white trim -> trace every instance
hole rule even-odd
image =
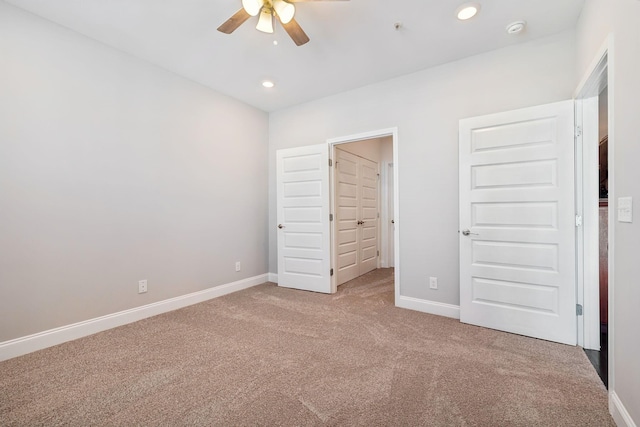
[[[389,166],[391,163],[387,161],[382,161],[380,168],[381,179],[380,182],[381,203],[380,228],[380,258],[381,268],[388,268],[390,256],[389,255],[389,228],[390,230],[389,221],[389,188],[388,184]]]
[[[269,274],[260,275],[177,297],[99,317],[22,337],[0,343],[0,361],[6,360],[59,344],[77,339],[154,316],[219,297],[265,283]]]
[[[578,344],[588,349],[600,349],[600,299],[599,250],[600,235],[598,226],[599,214],[595,211],[598,201],[596,197],[599,185],[591,179],[598,172],[588,166],[597,164],[597,152],[599,139],[597,123],[589,123],[597,119],[597,106],[592,106],[590,98],[598,97],[605,87],[609,87],[609,170],[613,172],[613,81],[609,77],[612,73],[613,35],[609,34],[591,62],[574,93],[579,106],[584,107],[581,115],[576,115],[576,120],[583,128],[582,164],[583,170],[581,186],[577,187],[578,197],[582,198],[583,204],[577,207],[584,210],[583,218],[585,226],[583,230],[582,253],[583,257],[579,261],[579,268],[583,269],[583,275],[578,283],[578,295],[583,298],[584,314],[578,337]],[[609,353],[613,352],[613,247],[613,237],[615,233],[615,224],[613,218],[613,209],[609,209],[608,229],[609,239]],[[613,376],[613,355],[609,354],[609,388],[614,391]],[[614,200],[613,173],[609,173],[609,201]]]
[[[637,427],[637,425],[634,421],[629,413],[617,395],[615,391],[611,391],[609,395],[609,410],[615,422],[618,427]]]
[[[574,99],[586,98],[599,95],[608,84],[607,80],[608,58],[613,45],[613,35],[609,34],[601,46],[582,78],[574,94]]]
[[[387,161],[381,160],[379,167],[379,173],[380,177],[379,184],[379,214],[380,212],[379,221],[379,240],[378,244],[380,252],[379,261],[379,268],[388,268],[388,258],[387,254],[388,250],[388,226],[387,217],[388,203],[387,168]]]
[[[400,235],[400,230],[401,220],[400,222],[399,197],[400,192],[399,189],[399,149],[398,128],[393,128],[393,163],[394,195],[393,193],[394,201],[394,256],[395,290],[394,294],[397,307],[400,300]]]
[[[268,281],[274,283],[278,284],[278,274],[276,273],[268,273]]]
[[[396,298],[396,306],[402,308],[413,310],[425,313],[447,317],[456,319],[460,319],[460,308],[458,305],[454,305],[404,296],[400,296],[399,298]]]
[[[334,149],[336,145],[364,140],[391,136],[393,147],[394,181],[394,211],[395,225],[394,248],[394,262],[395,266],[394,275],[394,283],[396,307],[400,294],[400,263],[399,238],[400,232],[399,185],[399,181],[398,177],[399,173],[398,151],[399,145],[398,132],[398,128],[395,127],[328,139],[327,140],[331,160],[335,158]],[[336,264],[336,257],[333,248],[333,242],[335,230],[335,226],[331,226],[332,251],[331,260],[332,269]],[[332,278],[332,291],[337,292],[337,273]],[[330,172],[330,186],[332,193],[334,184],[334,173]],[[334,198],[332,194],[331,198],[331,211],[335,216],[334,202]]]
[[[387,195],[387,231],[393,235],[391,237],[394,241],[393,247],[395,248],[395,211],[390,215],[389,205],[391,204],[395,210],[395,199],[392,196],[391,200]],[[396,256],[394,248],[393,254],[389,251],[387,255],[388,260],[387,261],[389,267],[395,267]],[[387,164],[387,180],[390,177],[388,176],[395,177],[395,166],[392,162]],[[392,186],[391,190],[387,184],[387,191],[393,193],[395,186],[392,179]],[[392,245],[388,242],[387,242],[388,248]],[[393,219],[393,223],[389,222]]]
[[[615,171],[614,159],[615,155],[615,114],[614,110],[615,84],[614,78],[615,74],[615,43],[614,36],[611,32],[607,37],[584,74],[575,92],[575,98],[580,99],[598,95],[604,87],[608,86],[608,127],[609,131],[608,162],[610,171]],[[610,354],[608,358],[609,390],[610,397],[615,395],[615,354],[613,354],[615,347],[615,308],[614,304],[615,278],[614,264],[615,254],[615,234],[616,228],[615,209],[609,209],[608,228],[608,318],[608,346]],[[616,200],[615,173],[610,173],[608,180],[609,191],[608,196],[610,202]],[[593,323],[588,317],[588,313],[585,312],[584,323]],[[590,262],[586,258],[584,262]]]
[[[576,226],[575,244],[576,254],[575,262],[576,276],[576,303],[582,305],[585,310],[587,309],[584,299],[584,293],[586,289],[584,285],[584,272],[585,258],[584,251],[586,230],[589,226],[589,222],[584,220],[584,209],[586,206],[583,200],[585,195],[584,187],[586,178],[584,171],[585,167],[584,154],[586,150],[584,146],[584,141],[589,139],[584,137],[584,131],[581,136],[577,131],[578,128],[583,128],[583,123],[591,123],[587,120],[583,120],[583,113],[585,101],[577,98],[574,102],[574,119],[575,141],[574,146],[575,152],[574,156],[575,180],[575,215],[583,217],[583,226],[580,227]],[[577,315],[577,345],[581,347],[599,351],[600,347],[594,348],[585,346],[585,341],[589,338],[585,336],[586,316],[581,317]]]
[[[599,235],[599,191],[598,158],[599,142],[598,95],[576,100],[576,125],[582,128],[582,135],[576,138],[577,143],[576,152],[576,202],[577,214],[583,217],[583,226],[577,229],[577,263],[578,303],[584,306],[584,316],[578,319],[578,345],[586,349],[600,350],[600,291],[599,284],[600,280],[599,267],[600,248]]]
[[[608,381],[609,389],[611,393],[615,392],[616,381],[615,352],[615,297],[614,293],[615,289],[615,237],[617,225],[615,215],[617,210],[609,208],[608,229],[608,343],[609,354],[608,359]],[[616,147],[615,120],[615,78],[615,49],[613,36],[609,36],[608,41],[607,60],[608,80],[608,166],[609,170],[614,172],[609,174],[608,179],[608,197],[610,201],[616,200],[617,193],[615,184],[615,151]]]
[[[394,142],[397,136],[397,127],[393,128],[390,128],[366,132],[346,136],[338,137],[327,139],[327,144],[332,145],[361,141],[362,140],[372,139],[390,136],[394,136]]]

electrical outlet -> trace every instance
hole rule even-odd
[[[235,271],[237,272],[241,271],[241,262],[239,261],[238,260],[235,264]]]
[[[139,294],[148,292],[147,291],[147,281],[146,279],[144,280],[140,280],[138,283],[138,292]]]
[[[429,285],[430,289],[438,290],[438,281],[437,277],[430,277],[429,280]]]

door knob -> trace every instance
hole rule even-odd
[[[281,224],[280,225],[279,223],[278,228],[281,229],[285,228],[285,226]]]
[[[391,222],[393,224],[395,224],[395,220],[392,219]]]
[[[462,234],[465,236],[474,235],[478,235],[478,233],[472,233],[470,230],[466,229],[462,231]]]

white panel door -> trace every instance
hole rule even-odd
[[[342,284],[359,276],[360,270],[358,259],[359,251],[359,197],[360,193],[359,184],[359,158],[352,154],[336,148],[335,176],[336,196],[336,225],[337,277],[337,285]]]
[[[377,268],[378,256],[378,214],[379,210],[378,201],[378,164],[372,161],[360,158],[360,183],[359,187],[361,191],[360,204],[360,239],[359,244],[360,258],[360,276]]]
[[[340,285],[377,268],[378,260],[378,164],[374,162],[337,148],[336,153],[335,175],[336,195],[336,222],[337,284]]]
[[[328,149],[326,144],[277,150],[277,204],[278,282],[279,286],[325,293],[331,293],[330,268],[330,232],[329,213],[330,215]]]
[[[460,315],[463,322],[575,346],[577,340],[574,181],[574,101],[558,103],[468,119],[460,120]]]

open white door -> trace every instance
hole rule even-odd
[[[574,105],[572,100],[553,104],[462,120],[460,125],[460,313],[462,322],[572,345],[577,343],[574,178]]]
[[[329,163],[328,144],[317,145],[277,150],[277,172],[278,280],[279,286],[331,294],[330,259],[330,234]]]

